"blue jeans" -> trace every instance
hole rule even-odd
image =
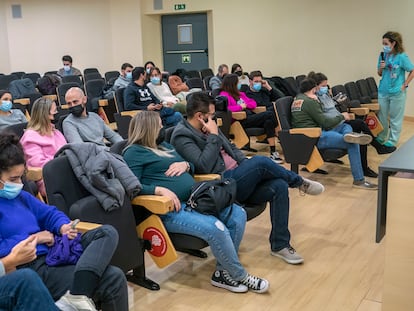
[[[364,175],[361,162],[360,149],[359,144],[349,143],[344,142],[344,135],[352,132],[352,127],[346,123],[342,123],[333,129],[328,131],[322,130],[322,133],[317,145],[318,148],[322,150],[331,148],[346,149],[348,153],[348,156],[354,181],[360,181],[364,180]]]
[[[0,310],[12,310],[16,311],[39,310],[57,311],[60,310],[56,307],[52,298],[42,281],[36,273],[30,269],[21,269],[6,275],[0,278]]]
[[[92,272],[99,277],[99,282],[96,289],[93,299],[100,302],[102,310],[117,310],[128,311],[128,296],[126,279],[124,273],[119,268],[109,265],[118,243],[118,233],[111,225],[103,225],[96,229],[89,231],[82,235],[81,241],[84,251],[76,265],[71,265],[52,267],[47,266],[45,262],[45,256],[40,256],[35,260],[30,263],[21,266],[18,268],[30,268],[37,272],[52,295],[53,299],[58,300],[67,290],[71,289],[75,286],[77,281],[74,277],[77,271],[88,271]]]
[[[303,183],[303,179],[297,174],[275,163],[267,157],[261,156],[255,156],[250,159],[243,160],[235,169],[224,172],[224,177],[236,179],[237,185],[237,200],[242,203],[248,202],[257,204],[270,202],[270,214],[272,227],[269,239],[272,251],[278,251],[286,247],[290,246],[290,233],[288,228],[289,210],[289,198],[288,187],[298,187]]]
[[[388,141],[388,142],[394,146],[398,143],[402,127],[403,120],[406,100],[406,91],[395,94],[386,96],[379,94],[378,100],[380,107],[380,111],[378,112],[378,116],[379,120],[383,126],[384,130],[378,134],[377,140],[382,144]],[[387,121],[389,116],[389,122]]]
[[[216,270],[227,270],[233,279],[240,281],[247,275],[247,271],[243,267],[240,262],[238,256],[238,250],[244,233],[246,221],[246,213],[244,209],[236,204],[222,210],[218,218],[211,215],[207,215],[201,214],[188,208],[184,202],[179,212],[171,212],[160,216],[167,231],[175,233],[182,233],[192,235],[200,238],[206,241],[209,245],[217,261],[216,266]]]

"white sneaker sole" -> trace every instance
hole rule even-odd
[[[290,259],[288,259],[285,257],[281,255],[276,252],[271,252],[271,255],[279,258],[290,264],[295,265],[296,265],[300,264],[304,262],[304,260],[303,258],[294,260]]]
[[[362,145],[366,145],[372,142],[372,138],[370,135],[364,134],[360,134],[350,133],[344,135],[344,141],[348,143],[353,143]]]
[[[235,287],[231,286],[218,282],[211,280],[211,284],[216,287],[222,288],[227,290],[231,292],[238,293],[244,293],[248,291],[249,290],[248,287],[242,284],[239,285],[239,287]]]

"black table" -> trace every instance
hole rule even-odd
[[[387,201],[388,187],[388,177],[398,172],[403,172],[414,173],[414,135],[404,144],[393,153],[392,153],[390,157],[380,164],[379,169],[379,183],[377,207],[376,241],[378,243],[381,241],[385,234],[386,230]],[[411,195],[408,192],[407,195]]]

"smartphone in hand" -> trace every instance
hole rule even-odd
[[[80,221],[79,219],[75,219],[72,223],[71,225],[71,229],[75,229],[77,225]]]

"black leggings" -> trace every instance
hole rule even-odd
[[[251,112],[246,111],[247,115],[246,119],[240,121],[241,124],[243,128],[264,128],[266,135],[267,138],[271,138],[275,137],[275,129],[277,125],[277,122],[274,113],[270,111],[261,112],[256,114]]]

